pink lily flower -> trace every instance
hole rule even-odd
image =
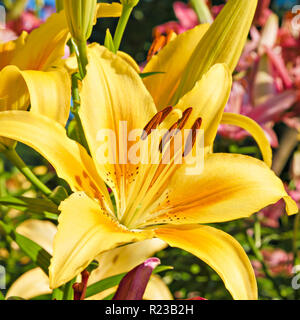
[[[276,250],[268,249],[262,249],[261,252],[263,256],[265,262],[267,266],[270,271],[274,276],[279,275],[291,276],[292,275],[293,263],[293,255],[292,253],[288,253],[281,249],[274,249]],[[263,277],[265,276],[260,262],[256,260],[252,260],[254,261],[251,261],[256,277]]]
[[[186,4],[182,2],[178,1],[176,1],[173,5],[173,9],[178,21],[171,21],[161,25],[157,26],[154,30],[154,33],[157,37],[157,35],[166,34],[171,30],[178,34],[182,33],[188,30],[193,28],[199,24],[199,21],[197,16],[194,10]]]

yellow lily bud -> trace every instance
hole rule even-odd
[[[136,6],[138,4],[139,0],[120,0],[121,4],[124,6],[132,7],[132,8]]]
[[[221,12],[200,41],[191,58],[186,69],[182,76],[181,82],[175,96],[173,103],[178,101],[183,95],[192,89],[195,84],[214,64],[221,63],[226,63],[228,66],[231,72],[233,72],[237,64],[243,49],[250,29],[257,5],[257,0],[229,0]]]
[[[64,6],[66,17],[70,32],[73,38],[77,41],[85,41],[89,38],[91,34],[95,18],[97,0],[64,0]]]

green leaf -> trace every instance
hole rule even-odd
[[[149,72],[147,73],[141,73],[139,74],[142,79],[144,79],[144,78],[158,74],[163,74],[166,72]]]
[[[49,198],[51,200],[58,205],[67,198],[68,198],[68,194],[65,188],[61,186],[57,186],[52,193]]]
[[[114,44],[112,36],[109,29],[106,30],[106,35],[104,43],[104,46],[111,51],[111,52],[116,53],[116,49]]]
[[[17,243],[22,251],[39,267],[48,275],[48,270],[50,263],[51,255],[40,246],[36,243],[28,238],[18,233],[13,229],[10,227],[6,225],[1,221],[0,220],[0,225],[3,229],[7,236],[9,237]]]
[[[121,274],[109,277],[99,281],[87,287],[86,296],[86,298],[90,297],[108,289],[118,285],[122,279],[127,273],[126,272]],[[156,274],[164,271],[173,269],[173,267],[169,266],[157,266],[153,272],[153,274]]]
[[[0,301],[3,300],[5,300],[5,298],[1,291],[0,292]]]
[[[64,292],[63,290],[64,286],[57,288],[53,290],[52,295],[52,300],[63,300]]]
[[[1,205],[13,208],[24,212],[28,212],[37,214],[42,216],[42,217],[54,220],[57,220],[59,212],[58,208],[57,207],[53,202],[46,199],[41,199],[22,197],[15,197],[9,196],[7,197],[1,197],[0,200],[0,205]]]

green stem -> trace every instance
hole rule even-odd
[[[74,294],[73,287],[72,287],[76,280],[76,277],[70,281],[69,282],[65,284],[64,289],[63,300],[73,300],[74,298]]]
[[[89,149],[87,141],[85,136],[84,131],[80,117],[79,117],[80,99],[78,84],[78,79],[77,79],[75,74],[73,74],[72,77],[72,93],[73,105],[72,110],[71,110],[74,116],[77,126],[76,128],[78,137],[79,137],[79,143],[81,143],[86,149],[89,153]]]
[[[82,144],[86,149],[89,153],[89,149],[87,141],[85,136],[84,131],[81,120],[78,113],[80,108],[80,96],[78,84],[78,79],[76,75],[77,74],[73,74],[71,78],[72,80],[72,94],[73,106],[71,110],[74,116],[77,126],[76,128],[78,137],[79,137],[79,141],[78,142]],[[72,39],[68,43],[69,48],[71,53],[75,53],[77,58],[79,70],[79,73],[83,73],[82,67],[79,50],[78,46],[77,46]],[[81,79],[83,79],[82,75],[80,74]],[[87,59],[86,57],[86,61],[87,63]],[[82,59],[85,60],[85,58]]]
[[[191,0],[191,3],[198,17],[200,23],[210,23],[210,25],[213,21],[213,18],[208,7],[205,2],[205,0]]]
[[[280,289],[276,281],[272,275],[271,274],[266,264],[265,264],[263,256],[259,250],[255,245],[254,241],[251,236],[249,236],[246,232],[246,237],[249,245],[256,258],[261,264],[266,277],[272,282],[273,286],[276,291],[278,295],[281,299],[285,299],[286,298],[282,296]]]
[[[293,250],[294,256],[293,260],[293,265],[295,265],[297,264],[298,256],[298,249],[297,245],[298,235],[299,226],[300,214],[298,213],[295,218],[294,222],[293,235]]]
[[[61,287],[54,289],[52,293],[52,300],[63,300],[64,295],[63,288],[64,287]]]
[[[72,54],[74,52],[76,56],[78,65],[79,73],[82,81],[84,78],[86,74],[86,67],[88,64],[87,49],[87,45],[86,41],[77,41],[73,39],[71,39],[69,43],[69,46]]]
[[[126,27],[133,8],[132,6],[123,5],[122,13],[117,26],[114,36],[114,42],[115,52],[117,52],[120,46],[124,33]]]
[[[25,177],[37,188],[45,195],[48,197],[52,194],[52,192],[46,185],[41,182],[19,156],[14,148],[12,149],[7,149],[3,152],[9,161],[14,164]]]

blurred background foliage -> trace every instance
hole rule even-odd
[[[215,225],[236,238],[242,245],[256,267],[260,299],[297,299],[300,294],[300,290],[293,290],[291,284],[292,276],[291,267],[295,261],[288,255],[300,247],[299,235],[294,243],[295,218],[282,215],[279,219],[278,228],[272,228],[262,224],[259,216],[255,214],[252,218]],[[163,265],[173,265],[174,270],[168,270],[161,274],[168,285],[175,298],[183,299],[201,296],[210,299],[232,299],[220,278],[212,269],[190,254],[178,249],[170,247],[157,254]],[[141,0],[139,4],[134,10],[121,45],[122,50],[132,55],[136,61],[140,63],[144,62],[153,39],[152,34],[153,27],[171,20],[176,20],[172,7],[174,0]],[[0,236],[0,265],[6,266],[7,288],[24,272],[34,267],[30,259],[19,250],[15,243],[9,243]],[[36,192],[21,174],[6,161],[0,153],[0,196],[17,195],[35,196]],[[19,143],[18,150],[25,162],[32,167],[34,171],[48,186],[53,188],[60,184],[66,186],[64,182],[56,177],[53,168],[41,157],[34,151]],[[247,138],[240,142],[218,138],[216,142],[215,151],[237,152],[259,157],[260,153],[255,143],[251,138]],[[96,41],[103,44],[106,28],[114,31],[117,21],[116,19],[100,19],[95,27],[90,42]],[[0,205],[0,219],[11,220],[16,225],[29,218],[35,218],[30,212],[19,212]],[[287,258],[279,269],[273,271],[268,262],[267,255],[262,255],[263,250],[276,250],[287,253]],[[272,0],[272,8],[280,17],[298,2],[291,0]],[[289,160],[282,175],[283,180],[287,180],[290,164]],[[280,137],[283,128],[280,124],[274,128]],[[225,3],[223,1],[212,1],[214,5]]]
[[[145,61],[147,54],[152,42],[152,33],[153,27],[164,23],[176,19],[173,9],[174,0],[140,0],[138,6],[134,9],[133,14],[128,24],[126,33],[121,44],[121,49],[133,56],[135,60],[140,63]],[[95,28],[91,40],[102,43],[104,42],[106,28],[110,28],[110,30],[114,30],[118,20],[110,19],[100,19]],[[295,0],[272,0],[271,8],[281,17],[284,13],[292,8],[299,1]],[[226,1],[218,0],[211,1],[213,5],[217,5],[224,4]],[[104,2],[112,2],[110,1],[101,1]],[[184,2],[189,2],[185,0]]]

